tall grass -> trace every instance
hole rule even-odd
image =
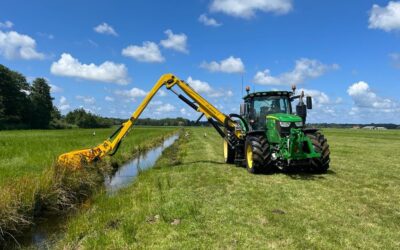
[[[140,150],[144,150],[162,141],[165,136],[174,132],[178,128],[152,128],[140,127],[134,129],[132,134],[126,137],[117,154],[111,158],[106,158],[99,164],[86,167],[83,171],[71,172],[64,168],[58,168],[55,162],[58,155],[75,149],[86,148],[96,145],[109,136],[113,129],[95,129],[97,135],[93,136],[93,130],[78,129],[74,130],[42,131],[0,131],[0,142],[2,146],[0,153],[0,246],[1,241],[32,223],[32,219],[37,215],[44,212],[56,212],[65,211],[72,208],[84,198],[90,196],[93,191],[103,180],[105,174],[109,173],[112,169],[131,158]]]

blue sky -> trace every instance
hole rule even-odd
[[[46,77],[51,84],[55,103],[63,113],[81,107],[104,116],[127,118],[135,109],[146,93],[163,73],[171,72],[188,82],[225,113],[238,112],[242,94],[241,81],[255,90],[290,89],[290,85],[294,83],[314,98],[315,108],[309,113],[309,122],[352,122],[356,123],[385,122],[400,123],[400,42],[400,1],[338,0],[315,1],[311,0],[248,0],[132,1],[35,1],[3,0],[0,9],[0,63],[27,76],[29,81],[36,77]],[[166,90],[157,95],[143,117],[172,117],[181,116],[196,120],[197,114],[189,108],[171,93]]]

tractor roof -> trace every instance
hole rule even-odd
[[[285,96],[289,97],[294,93],[290,91],[264,91],[262,92],[256,92],[250,93],[243,97],[243,99],[245,99],[262,96]]]

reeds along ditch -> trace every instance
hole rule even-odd
[[[55,165],[45,170],[41,176],[35,178],[28,176],[12,180],[1,188],[0,193],[0,247],[11,242],[15,241],[15,237],[31,226],[37,217],[44,217],[49,214],[53,215],[67,213],[72,210],[89,197],[104,183],[104,179],[122,164],[138,155],[138,154],[158,145],[165,139],[178,131],[172,131],[160,136],[143,142],[136,146],[129,152],[122,152],[112,158],[108,157],[102,161],[95,164],[89,165],[79,171],[72,171],[66,168]]]

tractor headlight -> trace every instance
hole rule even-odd
[[[292,123],[288,122],[281,122],[279,123],[281,127],[286,127],[284,128],[290,127],[290,124]]]
[[[295,122],[296,127],[303,127],[303,122]]]

